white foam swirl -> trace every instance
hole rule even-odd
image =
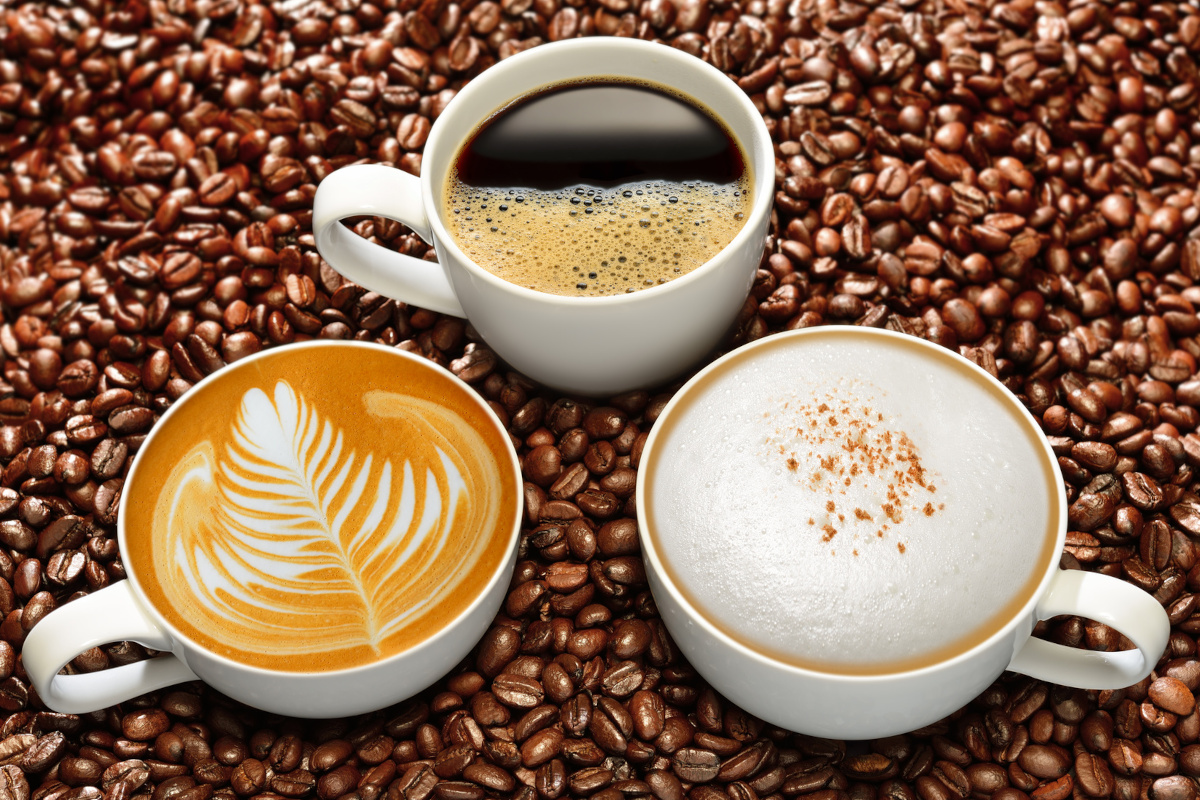
[[[466,499],[467,483],[453,459],[434,443],[425,442],[425,457],[416,454],[395,471],[390,460],[356,452],[347,445],[347,438],[284,381],[277,382],[272,396],[257,388],[244,394],[228,446],[216,459],[208,447],[175,485],[168,530],[180,577],[203,614],[238,622],[237,646],[256,651],[266,642],[274,652],[301,655],[322,652],[333,646],[367,645],[379,653],[381,643],[432,604],[454,579],[455,569],[429,573],[427,568],[444,549],[458,509]],[[212,495],[208,514],[188,519],[189,497],[205,484]],[[319,631],[321,636],[303,635],[303,631]]]

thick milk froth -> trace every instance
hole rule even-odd
[[[405,387],[402,380],[372,380],[346,397],[312,385],[322,382],[285,372],[223,394],[230,407],[222,419],[200,422],[194,432],[183,422],[164,432],[182,446],[177,451],[156,443],[153,454],[172,454],[158,475],[140,467],[125,524],[145,529],[129,539],[131,559],[156,607],[185,634],[211,649],[242,662],[282,670],[336,669],[384,658],[427,638],[469,603],[503,556],[504,528],[510,524],[512,480],[499,481],[490,462],[496,447],[479,424],[417,386]]]
[[[704,392],[674,411],[646,484],[651,533],[669,575],[689,601],[720,629],[750,647],[801,666],[858,673],[914,668],[966,649],[1000,628],[1032,594],[1055,541],[1053,482],[1040,444],[982,378],[912,347],[844,337],[839,342],[815,341],[757,350],[732,368],[710,373]]]

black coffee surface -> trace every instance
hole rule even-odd
[[[741,151],[728,133],[709,113],[676,96],[646,86],[626,83],[574,84],[550,90],[501,111],[474,135],[457,159],[457,179],[469,187],[565,189],[584,184],[594,187],[612,187],[634,181],[691,181],[721,185],[733,184],[741,179],[744,167]]]

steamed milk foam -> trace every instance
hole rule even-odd
[[[848,331],[810,340],[770,342],[742,360],[713,372],[666,423],[645,491],[650,534],[674,584],[711,623],[748,647],[799,666],[853,674],[874,674],[915,668],[953,656],[992,635],[1031,598],[1055,543],[1056,494],[1049,461],[1037,436],[1001,398],[1002,389],[985,381],[951,356]]]
[[[188,394],[186,412],[164,419],[156,441],[125,486],[126,557],[154,606],[181,632],[209,649],[245,664],[292,672],[346,668],[384,658],[431,637],[472,602],[505,559],[519,490],[505,465],[506,445],[485,411],[451,377],[420,369],[384,350],[366,347],[349,359],[344,349],[314,348],[291,354],[286,347]]]

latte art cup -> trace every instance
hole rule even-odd
[[[836,327],[781,333],[747,345],[708,365],[675,394],[656,421],[641,456],[636,493],[641,542],[650,587],[665,625],[684,656],[715,689],[769,723],[807,734],[842,739],[871,739],[906,732],[944,718],[976,697],[1007,669],[1057,684],[1088,689],[1116,689],[1136,683],[1154,670],[1170,636],[1167,614],[1153,596],[1117,578],[1058,567],[1067,527],[1067,502],[1056,459],[1034,418],[997,380],[959,355],[917,338],[870,328]],[[1082,616],[1112,626],[1132,642],[1133,650],[1089,652],[1031,637],[1036,622],[1060,615]]]
[[[414,695],[450,671],[478,642],[500,607],[511,580],[522,518],[520,465],[509,435],[482,398],[443,368],[398,349],[359,342],[312,341],[265,350],[207,376],[171,407],[146,438],[128,471],[118,519],[118,540],[128,578],[73,601],[48,614],[29,632],[22,649],[23,665],[45,706],[63,713],[87,713],[172,684],[199,679],[238,701],[273,713],[310,718],[340,717],[380,709]],[[72,659],[90,647],[130,640],[163,653],[154,658],[93,673],[59,674]],[[251,607],[274,608],[277,616],[256,618]],[[438,586],[456,586],[457,595],[441,601]],[[214,613],[181,612],[193,600]],[[211,431],[230,431],[228,441],[211,439]]]
[[[747,295],[763,253],[774,189],[774,153],[762,116],[739,86],[710,64],[669,46],[634,39],[594,37],[542,45],[501,61],[467,83],[437,119],[424,146],[420,178],[383,165],[355,165],[336,170],[322,181],[314,198],[313,228],[319,252],[336,270],[368,289],[413,305],[469,319],[487,343],[511,365],[532,378],[559,389],[589,395],[612,394],[662,383],[707,355],[733,322]],[[498,278],[468,258],[449,233],[442,213],[445,183],[461,144],[500,108],[547,87],[567,82],[605,79],[643,81],[683,93],[698,102],[726,126],[744,152],[753,193],[744,226],[725,248],[697,269],[658,286],[627,294],[591,297],[570,297],[535,291]],[[436,264],[392,251],[365,241],[339,222],[355,215],[376,215],[402,222],[433,246],[439,259]]]

